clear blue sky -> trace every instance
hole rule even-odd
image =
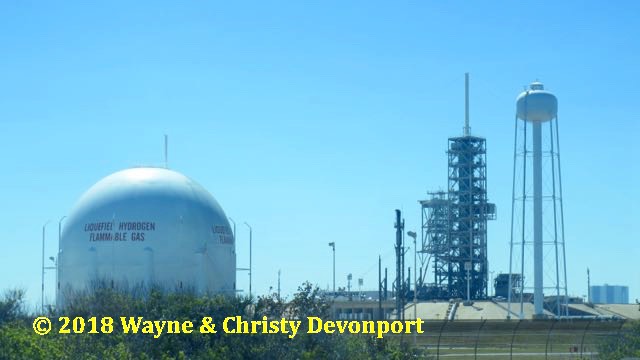
[[[498,205],[498,220],[489,224],[489,259],[493,271],[508,271],[508,252],[515,96],[529,83],[538,78],[558,96],[565,204],[569,293],[586,295],[586,268],[591,267],[592,284],[628,284],[631,299],[640,298],[639,174],[638,103],[640,96],[640,4],[631,1],[608,4],[604,2],[511,1],[472,3],[460,1],[407,3],[393,2],[173,2],[154,1],[64,2],[0,2],[0,157],[2,162],[0,220],[0,289],[23,286],[34,304],[39,297],[41,224],[53,218],[47,230],[47,256],[56,255],[57,219],[68,213],[81,194],[103,176],[134,165],[161,165],[163,133],[170,136],[169,166],[197,180],[214,195],[229,215],[254,227],[254,289],[261,294],[277,284],[277,271],[281,268],[283,293],[290,294],[306,279],[326,288],[331,282],[331,252],[327,242],[337,242],[337,286],[345,286],[347,273],[363,278],[367,289],[377,286],[377,255],[383,255],[384,265],[393,270],[394,208],[404,209],[408,231],[420,229],[419,203],[428,191],[446,187],[446,138],[461,134],[463,122],[463,73],[471,72],[471,133],[487,137],[489,198]],[[248,231],[238,228],[238,266],[248,265]],[[239,273],[239,287],[248,288],[246,273]],[[48,298],[53,296],[53,274],[48,274]]]

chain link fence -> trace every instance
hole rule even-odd
[[[559,320],[483,320],[425,321],[424,334],[403,335],[403,341],[412,342],[419,346],[427,349],[429,355],[437,359],[577,359],[596,359],[599,345],[603,342],[619,336],[625,323],[621,320],[579,319],[561,319]]]

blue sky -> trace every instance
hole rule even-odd
[[[337,286],[345,286],[347,273],[364,280],[365,287],[374,288],[377,281],[377,256],[382,254],[384,265],[393,270],[394,208],[404,209],[407,230],[419,230],[420,212],[417,201],[426,197],[426,191],[446,188],[446,138],[463,133],[463,72],[471,72],[471,134],[487,137],[489,198],[498,205],[498,220],[489,223],[489,261],[494,271],[507,271],[511,194],[515,98],[525,85],[538,78],[558,96],[563,174],[569,293],[586,295],[586,268],[590,266],[592,282],[630,285],[630,299],[640,298],[639,186],[638,109],[640,64],[640,5],[635,2],[479,2],[292,2],[46,2],[5,1],[0,4],[0,146],[3,172],[0,178],[0,227],[3,231],[0,259],[0,288],[25,287],[33,304],[39,299],[41,227],[49,218],[47,256],[56,255],[57,219],[68,213],[79,196],[95,182],[114,171],[137,165],[161,165],[163,134],[170,134],[169,166],[203,184],[235,220],[249,222],[254,228],[254,290],[260,294],[277,285],[277,272],[281,268],[283,292],[289,294],[306,279],[325,287],[331,284],[331,250],[326,243],[336,241]],[[238,267],[248,264],[248,231],[238,228]],[[238,273],[238,287],[248,288],[246,273]],[[53,274],[48,274],[48,298],[53,296]]]

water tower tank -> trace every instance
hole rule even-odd
[[[543,122],[548,121],[556,117],[558,105],[557,99],[552,93],[545,91],[542,83],[536,81],[530,85],[530,89],[521,93],[517,98],[517,117],[520,119],[532,122]]]
[[[84,291],[93,281],[100,281],[126,288],[155,285],[170,291],[178,289],[191,289],[198,293],[221,293],[234,294],[236,269],[234,237],[224,211],[213,197],[201,185],[179,173],[168,169],[147,167],[126,169],[105,177],[84,193],[69,215],[60,238],[58,304],[63,307],[65,296],[74,291]]]

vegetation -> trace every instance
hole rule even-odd
[[[611,339],[602,344],[599,349],[599,354],[601,359],[609,359],[614,360],[626,358],[640,358],[640,321],[637,320],[628,322],[623,328],[620,336]]]
[[[89,293],[75,296],[62,314],[51,309],[47,315],[54,324],[54,329],[45,336],[36,335],[31,325],[37,315],[26,313],[23,305],[24,293],[20,291],[8,291],[0,301],[0,359],[254,359],[400,359],[426,356],[396,341],[361,335],[317,334],[307,334],[303,322],[295,338],[290,339],[287,334],[226,335],[222,330],[215,334],[200,334],[197,330],[190,334],[164,334],[156,339],[150,334],[124,334],[119,320],[113,322],[114,330],[111,334],[88,334],[88,327],[80,334],[59,334],[58,316],[79,317],[85,318],[110,316],[117,320],[121,316],[142,317],[147,320],[192,320],[197,327],[204,316],[211,316],[219,324],[220,320],[228,316],[241,316],[246,320],[262,320],[264,315],[271,319],[304,319],[308,316],[327,318],[331,303],[321,293],[317,287],[305,282],[290,301],[285,301],[275,294],[259,298],[253,302],[247,297],[200,297],[188,292],[169,293],[158,290],[153,290],[135,295],[130,292],[114,290],[106,286],[98,286]]]

